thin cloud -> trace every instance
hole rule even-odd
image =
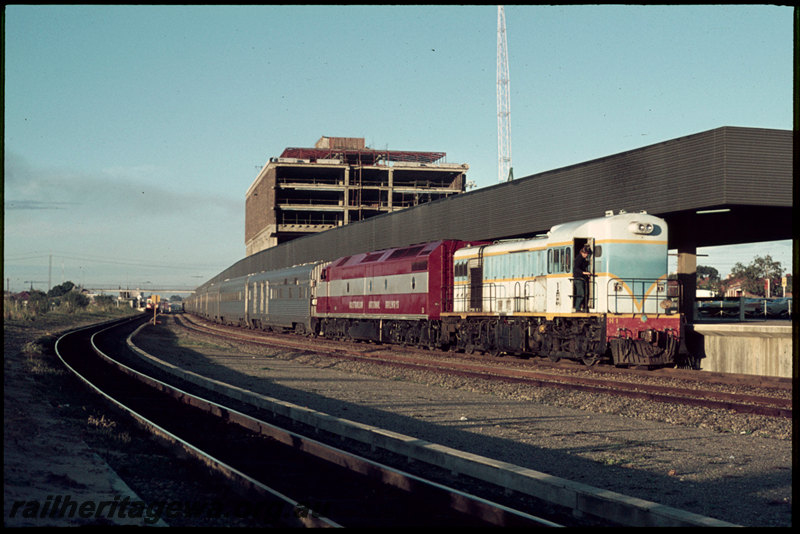
[[[79,203],[73,202],[60,202],[56,201],[50,202],[31,200],[6,200],[3,207],[7,210],[61,210],[72,206],[79,205]]]
[[[242,211],[242,200],[192,191],[173,191],[156,184],[158,172],[151,166],[107,169],[98,173],[88,174],[69,169],[53,168],[36,168],[17,154],[7,154],[4,169],[6,177],[4,206],[8,210],[62,210],[79,209],[82,222],[87,218],[125,215],[135,219],[142,217],[162,216],[179,210],[186,214],[208,215],[209,210],[220,210],[227,216],[232,216]]]

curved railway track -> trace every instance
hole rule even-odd
[[[195,317],[184,316],[184,326],[212,335],[223,336],[227,339],[312,352],[337,358],[371,362],[377,364],[442,372],[452,375],[484,378],[490,380],[522,383],[539,387],[553,387],[641,399],[655,402],[672,403],[733,411],[739,413],[788,418],[792,417],[791,390],[782,396],[781,392],[791,387],[791,382],[780,380],[769,381],[761,377],[746,378],[741,376],[733,378],[722,375],[675,369],[664,369],[659,372],[600,368],[590,377],[584,376],[586,372],[576,373],[573,365],[561,367],[552,366],[545,372],[503,362],[473,357],[468,359],[448,357],[447,353],[423,351],[405,347],[402,354],[373,345],[357,345],[318,339],[311,343],[307,339],[289,335],[277,335],[244,331],[237,328],[214,325]],[[757,387],[766,390],[776,389],[776,394],[754,394],[719,390],[711,386],[721,384]],[[665,385],[639,381],[631,381],[630,377],[643,376],[641,372],[653,378],[665,378]],[[682,385],[666,384],[673,381],[680,381]]]
[[[91,388],[168,443],[199,460],[232,483],[245,501],[244,506],[270,526],[309,526],[313,527],[446,525],[451,526],[555,526],[553,523],[417,477],[306,438],[240,412],[233,408],[201,397],[136,370],[121,361],[131,362],[124,348],[124,340],[144,319],[136,318],[75,330],[64,335],[56,341],[56,353],[65,365]]]

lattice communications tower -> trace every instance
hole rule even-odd
[[[504,6],[498,6],[497,31],[497,114],[498,136],[498,178],[500,182],[513,180],[513,172],[511,152],[510,125],[510,101],[508,55]]]

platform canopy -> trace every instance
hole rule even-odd
[[[535,235],[563,222],[603,216],[608,210],[645,211],[666,219],[669,227],[669,248],[689,250],[698,247],[792,239],[793,131],[736,127],[722,127],[594,160],[525,177],[388,214],[302,238],[268,249],[243,259],[213,279],[218,280],[250,273],[363,252],[442,239],[492,240]]]

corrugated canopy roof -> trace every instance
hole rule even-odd
[[[678,249],[785,239],[792,238],[793,182],[793,131],[732,127],[722,127],[477,190],[297,239],[250,256],[232,266],[211,281],[318,260],[328,260],[347,255],[403,246],[441,239],[488,240],[529,236],[546,231],[556,224],[592,217],[602,217],[606,210],[646,211],[666,219],[669,225],[669,247]],[[287,149],[285,157],[331,156],[331,150]],[[429,158],[442,157],[442,153],[392,152],[396,154],[427,154]],[[384,156],[389,151],[351,151]]]

